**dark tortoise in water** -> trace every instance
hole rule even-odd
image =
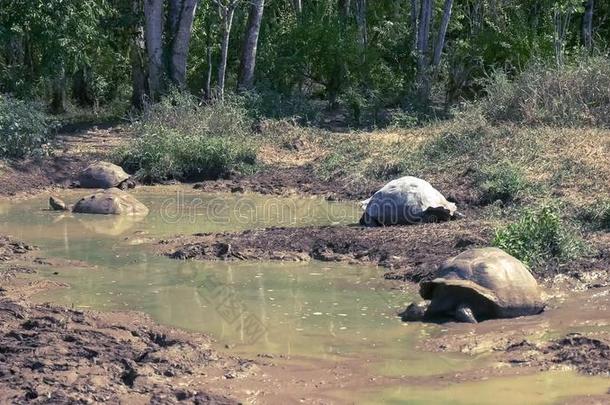
[[[404,320],[440,319],[449,317],[461,322],[473,322],[496,318],[508,318],[538,314],[544,309],[544,302],[538,284],[526,266],[517,259],[500,249],[494,248],[481,248],[466,251],[444,262],[435,273],[435,278],[429,281],[423,281],[420,285],[420,294],[425,300],[430,300],[429,304],[412,304],[401,314]]]

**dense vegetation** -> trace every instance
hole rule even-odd
[[[140,180],[155,182],[174,179],[186,180],[193,179],[214,179],[225,176],[233,172],[247,170],[255,164],[256,156],[256,147],[253,140],[248,136],[251,128],[251,120],[238,100],[227,99],[205,106],[199,106],[195,98],[185,94],[175,93],[164,98],[158,103],[147,108],[138,122],[133,125],[139,135],[134,142],[119,150],[115,159],[128,171],[135,173]]]
[[[599,103],[608,99],[608,82],[595,80],[599,76],[608,77],[608,61],[594,60],[556,79],[555,70],[578,59],[605,54],[610,36],[610,9],[604,4],[588,0],[503,1],[491,0],[415,0],[400,2],[389,0],[277,0],[273,1],[213,0],[199,2],[194,0],[98,0],[68,1],[16,0],[0,5],[0,92],[46,101],[55,113],[79,106],[97,109],[133,105],[140,108],[147,99],[157,99],[177,85],[204,99],[221,98],[227,92],[255,90],[257,108],[269,116],[297,115],[311,121],[320,120],[320,108],[344,111],[351,125],[382,125],[391,122],[412,123],[423,117],[446,115],[449,107],[482,94],[488,77],[497,77],[492,96],[499,87],[504,99],[492,98],[490,102],[500,105],[500,110],[490,112],[497,121],[518,116],[522,122],[547,122],[558,114],[562,120],[598,123],[608,116]],[[558,109],[543,102],[547,92],[563,93],[568,83],[574,91],[569,109]],[[522,82],[513,95],[500,88],[517,76]],[[533,95],[526,86],[533,85],[541,92]],[[530,74],[518,75],[524,69]]]
[[[43,148],[53,136],[54,124],[53,119],[43,112],[43,110],[37,103],[18,100],[8,96],[4,96],[0,94],[0,156],[15,158],[21,158],[29,154],[38,154],[43,153]]]

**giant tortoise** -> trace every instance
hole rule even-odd
[[[457,206],[449,201],[427,181],[414,177],[406,176],[389,182],[369,199],[362,202],[364,212],[360,220],[361,225],[372,226],[402,225],[434,221],[447,220],[456,216]]]
[[[75,204],[72,210],[75,213],[127,215],[147,215],[149,211],[147,207],[130,194],[116,188],[104,190],[82,198]]]
[[[123,188],[123,185],[130,177],[121,167],[108,162],[100,161],[90,165],[81,172],[79,176],[79,183],[81,188],[100,188],[105,189],[115,187]]]
[[[544,304],[538,284],[526,266],[517,259],[500,249],[491,247],[468,250],[444,262],[436,272],[433,280],[420,282],[420,295],[431,302],[426,305],[412,304],[402,313],[403,320],[413,320],[450,318],[464,322],[474,322],[496,318],[508,318],[538,314],[544,309]]]

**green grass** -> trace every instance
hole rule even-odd
[[[536,271],[543,271],[553,265],[567,263],[571,260],[579,258],[587,252],[587,248],[584,242],[576,230],[561,219],[558,208],[551,206],[544,206],[540,208],[524,210],[517,221],[505,227],[496,230],[492,245],[502,249],[522,261]]]
[[[525,177],[521,168],[512,162],[502,161],[491,165],[482,167],[479,172],[477,180],[477,185],[481,192],[481,202],[488,204],[493,203],[499,200],[503,203],[510,203],[518,201],[528,190],[529,184]]]
[[[610,231],[610,198],[608,197],[599,199],[585,208],[579,213],[578,218],[586,227],[595,230]]]
[[[46,153],[44,147],[52,138],[55,132],[56,124],[52,118],[45,112],[43,107],[37,103],[18,100],[9,96],[0,94],[0,158],[23,158],[27,156],[38,156]]]
[[[114,159],[127,170],[135,173],[141,181],[154,182],[172,179],[185,180],[217,179],[235,172],[247,172],[255,170],[258,146],[253,140],[251,129],[252,123],[245,110],[239,103],[230,100],[202,106],[191,96],[178,93],[173,93],[157,104],[149,106],[139,121],[134,124],[137,135],[135,141],[118,151]]]

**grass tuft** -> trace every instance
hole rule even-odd
[[[486,87],[487,98],[480,103],[481,112],[493,122],[510,122],[533,125],[543,124],[557,126],[591,126],[610,127],[610,65],[607,58],[599,57],[579,60],[575,63],[561,68],[551,67],[540,64],[533,64],[511,81],[504,72],[497,74]]]
[[[164,98],[160,103],[149,106],[138,123],[133,124],[137,135],[134,142],[120,150],[115,158],[126,170],[134,172],[143,181],[154,182],[172,179],[189,180],[215,179],[225,177],[234,172],[248,172],[255,169],[258,147],[253,140],[251,130],[252,122],[243,106],[236,100],[221,101],[201,107],[193,96],[175,92]]]
[[[493,203],[499,200],[503,203],[512,203],[517,201],[525,194],[528,189],[529,185],[522,171],[521,167],[511,162],[503,161],[481,168],[477,181],[477,185],[481,192],[481,202],[487,204]]]
[[[559,210],[552,206],[544,206],[540,208],[525,210],[518,221],[496,231],[492,245],[502,249],[522,261],[536,271],[543,271],[556,264],[563,264],[580,257],[586,253],[587,249],[578,232],[572,227],[564,223],[559,214]]]
[[[586,207],[579,213],[578,218],[584,225],[595,230],[610,231],[610,198],[606,197],[598,200],[592,204]]]

